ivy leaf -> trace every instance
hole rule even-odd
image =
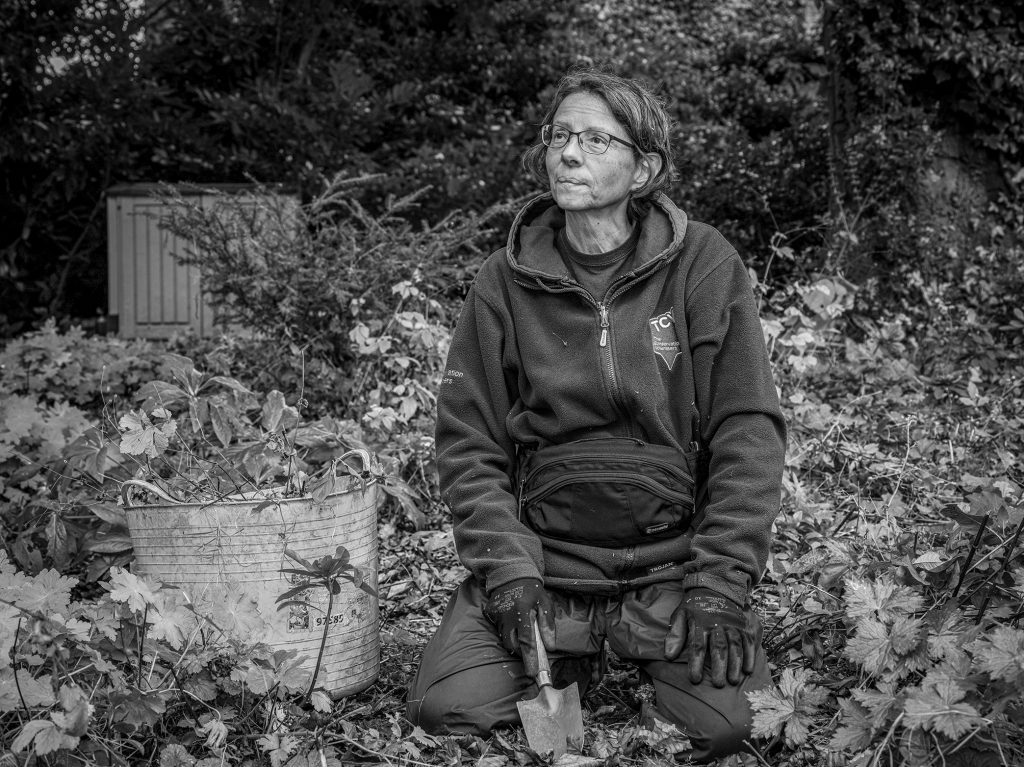
[[[965,691],[951,679],[941,679],[933,681],[926,679],[920,688],[909,691],[904,706],[904,722],[910,728],[920,727],[929,730],[934,730],[951,739],[958,739],[974,728],[984,725],[986,720],[979,713],[975,707],[962,701],[965,696]]]
[[[110,568],[110,584],[102,584],[109,592],[110,597],[113,601],[126,603],[130,609],[136,612],[143,612],[147,605],[154,605],[157,601],[156,592],[160,587],[153,582],[145,580],[117,566]]]
[[[176,431],[177,425],[176,421],[167,421],[155,427],[143,410],[131,411],[119,419],[119,426],[123,432],[119,447],[122,453],[130,455],[145,455],[151,458],[156,458],[164,452],[169,445],[169,439]]]
[[[43,720],[32,720],[27,723],[11,744],[11,751],[15,753],[23,751],[31,744],[36,755],[41,756],[61,750],[74,748],[78,745],[80,738],[65,734],[53,721]]]
[[[897,618],[911,616],[923,609],[923,600],[921,596],[908,587],[898,585],[890,579],[882,578],[874,582],[851,576],[845,580],[846,611],[853,625],[857,625],[861,620],[868,619],[878,620],[885,624],[892,624]]]
[[[986,637],[974,643],[971,648],[979,669],[989,674],[992,678],[1004,681],[1017,687],[1024,679],[1024,631],[1006,626],[998,626]]]
[[[813,719],[829,695],[829,691],[809,682],[812,673],[804,669],[793,670],[788,668],[783,671],[778,687],[747,693],[748,699],[754,712],[753,732],[756,737],[774,737],[784,731],[787,744],[794,746],[803,744],[807,739]]]

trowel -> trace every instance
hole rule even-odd
[[[554,760],[566,752],[569,744],[573,743],[578,750],[583,744],[583,727],[581,706],[578,687],[576,682],[561,690],[556,690],[552,685],[549,660],[540,634],[537,618],[533,616],[533,635],[539,670],[536,677],[539,693],[535,698],[517,702],[519,712],[529,747],[539,754],[553,753]]]

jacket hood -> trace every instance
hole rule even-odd
[[[563,282],[571,278],[555,244],[556,233],[566,225],[564,211],[555,204],[551,193],[544,193],[527,202],[512,224],[506,247],[506,256],[513,271],[542,284]],[[638,265],[633,271],[634,276],[640,276],[653,271],[676,256],[680,250],[687,228],[687,215],[662,193],[657,193],[647,214],[641,221],[641,233],[637,247]]]

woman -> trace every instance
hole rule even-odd
[[[692,758],[701,762],[738,751],[750,733],[751,713],[744,693],[770,685],[758,620],[749,607],[749,593],[765,567],[771,526],[779,507],[785,431],[747,272],[736,252],[714,228],[692,221],[664,195],[674,173],[669,119],[661,103],[641,83],[594,70],[578,70],[561,79],[536,144],[523,161],[551,190],[528,203],[516,218],[506,245],[482,265],[457,324],[438,403],[437,458],[443,498],[453,510],[455,546],[471,574],[454,595],[425,653],[409,694],[409,718],[431,732],[489,734],[495,727],[518,723],[516,701],[535,696],[532,616],[537,616],[556,680],[587,685],[600,676],[604,643],[650,676],[656,691],[655,715],[679,726],[693,744]]]

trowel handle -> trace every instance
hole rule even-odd
[[[538,662],[538,673],[536,679],[538,686],[549,686],[552,684],[551,680],[550,665],[546,650],[540,632],[538,620],[536,615],[531,613],[535,650]]]

